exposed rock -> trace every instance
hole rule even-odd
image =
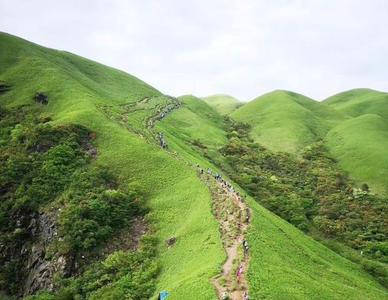
[[[31,233],[36,237],[36,241],[31,248],[29,257],[28,258],[26,266],[26,270],[28,273],[27,278],[24,285],[23,294],[25,296],[32,294],[41,289],[52,291],[54,288],[54,276],[57,272],[63,275],[68,275],[69,271],[73,262],[72,259],[62,256],[55,256],[50,259],[46,257],[46,252],[49,245],[57,235],[57,229],[55,223],[56,215],[43,213],[36,218],[31,219],[29,227]]]
[[[48,103],[48,96],[41,92],[37,92],[35,96],[34,95],[34,100],[39,103],[45,105],[49,104]]]
[[[96,148],[91,144],[88,144],[85,149],[89,156],[93,157],[91,158],[96,158],[98,153]]]
[[[176,240],[176,237],[173,237],[169,238],[167,241],[166,239],[166,244],[170,247],[175,244]]]
[[[10,86],[2,82],[0,82],[0,94],[2,94],[10,90],[11,88]]]

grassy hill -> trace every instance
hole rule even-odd
[[[318,102],[299,94],[287,91],[278,90],[261,96],[246,104],[232,113],[231,116],[238,121],[250,124],[253,128],[253,138],[260,143],[273,150],[295,153],[302,148],[324,137],[331,127],[342,119],[343,115],[337,112],[333,109],[322,105]]]
[[[349,115],[355,117],[365,114],[375,114],[379,115],[384,118],[388,119],[388,93],[378,91],[370,89],[355,89],[343,92],[330,97],[324,100],[323,103],[339,111]]]
[[[297,229],[262,207],[250,197],[249,204],[253,211],[253,223],[249,231],[248,237],[251,251],[250,266],[248,275],[249,279],[251,298],[256,299],[266,298],[271,299],[283,299],[287,298],[298,299],[314,298],[325,299],[343,299],[384,297],[385,293],[373,279],[363,271],[361,267],[345,259],[304,234]],[[171,143],[171,148],[181,155],[202,166],[210,167],[216,171],[220,170],[201,154],[204,150],[191,143],[194,137],[202,136],[204,142],[207,132],[214,132],[219,124],[217,116],[213,112],[208,128],[197,127],[198,121],[204,117],[204,111],[210,111],[199,100],[190,96],[181,98],[184,106],[170,115],[159,124],[158,128],[166,133]],[[186,119],[189,126],[174,126],[180,119]],[[222,141],[217,139],[215,143],[209,142],[205,144],[210,149]],[[220,165],[226,168],[225,162],[217,156],[215,161]]]
[[[344,170],[347,170],[359,183],[366,182],[374,188],[374,191],[383,192],[387,192],[388,182],[388,158],[386,154],[386,150],[388,146],[388,124],[387,120],[380,116],[375,114],[366,114],[351,119],[344,122],[330,130],[326,137],[326,143],[332,153],[339,161]]]
[[[326,139],[331,152],[340,162],[343,168],[349,172],[358,182],[366,182],[374,188],[374,191],[382,192],[386,192],[388,184],[387,175],[388,158],[385,154],[387,147],[388,121],[388,94],[386,93],[369,89],[354,89],[331,96],[322,103],[340,112],[353,117],[353,119],[349,120],[333,128],[328,134]]]
[[[68,53],[45,48],[6,34],[0,34],[0,80],[10,86],[11,90],[0,95],[0,104],[10,108],[25,105],[38,106],[44,116],[51,116],[53,125],[80,124],[95,132],[98,155],[94,164],[99,164],[111,169],[119,177],[121,186],[136,185],[143,193],[151,211],[148,219],[158,243],[156,260],[160,267],[157,290],[167,289],[171,295],[168,299],[214,299],[215,292],[209,280],[217,273],[225,257],[217,224],[211,212],[211,198],[209,190],[199,179],[191,165],[196,163],[217,169],[208,158],[214,158],[219,165],[224,163],[216,150],[226,142],[221,115],[203,101],[191,96],[180,97],[182,105],[156,124],[155,131],[164,131],[171,153],[164,151],[153,141],[146,127],[153,114],[161,109],[163,103],[168,103],[169,98],[135,77],[125,73]],[[252,220],[249,236],[251,259],[248,276],[252,298],[287,299],[383,299],[387,292],[360,267],[343,258],[305,235],[294,227],[266,210],[248,197],[249,204],[253,211]],[[332,124],[336,124],[340,114],[335,113],[329,108],[320,108],[310,99],[283,91],[265,96],[263,102],[257,100],[248,104],[259,113],[241,108],[232,114],[243,121],[248,118],[255,128],[255,138],[273,147],[281,146],[293,151],[326,133]],[[48,105],[35,104],[34,95],[39,91],[48,95]],[[271,107],[272,100],[278,108],[289,108],[289,112],[279,112],[273,121],[269,114],[276,113],[276,109]],[[165,241],[172,237],[176,238],[175,244],[169,248]],[[293,123],[288,129],[283,117]],[[279,126],[271,133],[271,125]],[[325,117],[317,117],[318,111]],[[308,122],[307,126],[303,121],[305,117]],[[275,141],[271,141],[272,133]]]
[[[238,107],[241,103],[235,98],[231,96],[223,94],[215,94],[217,95],[212,95],[207,97],[203,97],[202,100],[204,100],[207,104],[215,109],[219,114],[224,115],[230,114],[232,112],[238,108]]]
[[[259,97],[233,112],[231,116],[239,121],[249,123],[252,127],[252,137],[258,142],[272,150],[293,153],[297,153],[306,146],[318,140],[324,139],[332,155],[340,161],[342,167],[358,182],[367,182],[375,191],[382,192],[386,191],[387,182],[385,178],[386,172],[387,159],[385,155],[388,109],[388,94],[368,89],[356,89],[335,95],[322,102],[318,102],[296,93],[285,91],[275,91]],[[375,114],[374,118],[369,114]],[[364,118],[357,118],[368,115]]]
[[[218,264],[222,262],[223,254],[216,223],[210,211],[210,194],[194,173],[185,163],[175,160],[155,145],[148,143],[142,138],[115,120],[107,117],[100,108],[101,105],[119,105],[141,100],[145,97],[152,97],[160,95],[158,91],[133,76],[68,53],[45,48],[15,37],[2,33],[0,37],[1,54],[0,59],[0,80],[11,86],[11,90],[0,96],[0,103],[8,107],[22,105],[36,105],[33,98],[38,90],[48,95],[48,105],[43,107],[43,113],[50,116],[53,124],[75,123],[83,125],[96,133],[96,141],[98,149],[98,160],[94,163],[109,166],[121,179],[121,185],[136,184],[147,194],[148,204],[152,211],[150,218],[160,243],[158,260],[162,270],[159,280],[158,289],[168,289],[174,295],[188,295],[194,290],[198,291],[199,299],[210,299],[215,294],[208,280],[216,272]],[[177,238],[176,246],[168,250],[164,240],[173,236]]]

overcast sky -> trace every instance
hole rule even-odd
[[[286,89],[302,93],[318,100],[343,90],[359,87],[368,87],[388,91],[388,0],[239,0],[235,1],[191,0],[140,0],[136,1],[114,0],[107,1],[91,0],[86,1],[76,0],[57,1],[51,0],[0,0],[0,31],[4,31],[46,46],[69,51],[126,71],[140,78],[165,93],[176,96],[187,94],[202,96],[217,93],[227,93],[245,101],[274,89]]]

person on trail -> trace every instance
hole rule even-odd
[[[158,300],[166,300],[169,295],[170,294],[166,291],[163,291],[159,293]]]
[[[243,300],[249,300],[249,296],[247,291],[245,291],[243,295]]]
[[[247,241],[244,239],[243,243],[244,251],[244,255],[247,255],[249,250],[249,246]]]
[[[241,281],[240,280],[240,278],[243,272],[243,266],[241,263],[237,271],[237,272],[236,276],[237,274],[237,282]]]
[[[246,208],[246,223],[248,223],[249,225],[250,221],[250,212],[248,208]]]

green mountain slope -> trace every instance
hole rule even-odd
[[[169,116],[162,122],[157,125],[158,130],[165,132],[170,145],[189,161],[195,161],[202,158],[198,158],[198,149],[204,150],[215,158],[222,159],[219,153],[218,149],[222,147],[227,141],[225,132],[223,129],[223,118],[212,108],[200,99],[193,96],[183,96],[179,98],[182,103],[182,107]]]
[[[50,116],[53,124],[75,123],[83,125],[96,133],[96,142],[98,150],[98,157],[96,163],[108,166],[120,177],[122,185],[133,184],[138,185],[147,196],[148,204],[152,211],[149,222],[155,227],[157,237],[160,242],[158,259],[162,271],[160,275],[158,289],[168,289],[173,295],[189,294],[194,290],[198,291],[199,299],[208,299],[213,297],[214,291],[208,280],[216,271],[223,256],[216,223],[210,211],[210,194],[194,173],[185,163],[175,160],[156,145],[147,143],[142,137],[129,130],[118,121],[104,114],[100,106],[111,105],[119,109],[118,104],[132,103],[141,100],[145,97],[152,97],[160,95],[158,91],[132,76],[125,73],[68,53],[48,49],[6,34],[0,34],[1,55],[0,60],[0,80],[11,86],[11,91],[0,95],[0,103],[7,106],[30,105],[37,105],[33,98],[38,90],[48,95],[48,105],[42,107],[43,113]],[[164,240],[176,236],[177,241],[174,247],[168,250]]]
[[[388,181],[386,180],[387,176],[387,158],[385,154],[387,147],[388,121],[388,94],[386,93],[369,89],[353,89],[335,95],[324,100],[324,104],[338,111],[355,118],[347,121],[330,131],[327,137],[327,142],[332,154],[339,160],[343,168],[349,172],[358,182],[366,182],[374,188],[374,191],[382,192],[387,191]]]
[[[253,138],[257,141],[269,148],[276,151],[282,151],[295,153],[302,148],[322,138],[334,124],[338,123],[343,117],[343,115],[330,108],[302,95],[286,91],[278,90],[259,97],[236,110],[230,115],[236,120],[250,124],[253,128]]]
[[[155,125],[155,131],[163,131],[169,146],[169,152],[160,148],[149,130],[151,120],[172,100],[133,76],[68,53],[45,48],[5,34],[0,34],[0,80],[11,86],[11,90],[0,95],[0,104],[10,108],[24,105],[37,106],[44,116],[51,116],[51,125],[79,124],[88,128],[96,134],[97,158],[93,163],[108,167],[119,177],[121,186],[137,186],[143,194],[151,211],[147,219],[158,242],[156,261],[161,268],[156,291],[167,290],[171,293],[169,299],[215,299],[215,291],[209,280],[219,272],[219,268],[225,258],[216,221],[211,212],[211,196],[209,190],[198,177],[192,165],[196,163],[217,169],[208,158],[215,158],[216,163],[223,165],[223,159],[216,150],[226,142],[221,115],[202,101],[190,96],[181,97],[182,105],[168,114],[163,120]],[[387,292],[372,278],[358,266],[344,259],[263,208],[248,197],[253,212],[249,238],[251,258],[248,274],[251,294],[253,299],[267,298],[272,299],[383,299]],[[329,108],[321,108],[313,104],[309,98],[278,91],[281,97],[268,95],[264,104],[254,101],[251,108],[259,107],[259,123],[248,110],[237,110],[234,114],[243,120],[247,117],[256,129],[255,138],[276,147],[280,145],[293,151],[324,134],[341,117]],[[286,106],[291,113],[280,112],[275,119],[280,128],[271,133],[269,128],[274,124],[269,115],[276,109],[271,106],[272,98],[278,108]],[[96,293],[94,299],[117,299],[107,292],[111,286],[108,280],[101,295]],[[35,104],[34,96],[39,91],[48,95],[48,105]],[[290,129],[282,121],[283,116],[294,123]],[[173,237],[176,242],[169,247],[165,241]],[[271,144],[271,134],[280,141]],[[309,121],[308,125],[303,123],[304,117]],[[318,111],[325,117],[317,117]],[[291,129],[296,129],[297,133],[293,135]]]
[[[248,273],[250,294],[253,299],[259,299],[263,298],[274,299],[341,299],[385,297],[385,291],[359,266],[345,259],[304,234],[297,229],[262,207],[249,196],[248,201],[253,213],[252,218],[253,222],[249,230],[248,239],[250,246],[250,265]],[[218,118],[211,113],[211,122],[207,121],[208,127],[195,126],[203,121],[204,113],[207,109],[195,97],[183,97],[183,106],[164,119],[158,126],[158,130],[163,130],[170,141],[171,148],[184,157],[204,167],[209,167],[218,172],[221,171],[202,154],[209,155],[219,165],[227,169],[226,162],[219,156],[215,156],[207,149],[203,150],[190,142],[199,136],[205,141],[207,132],[215,132],[219,125]],[[178,120],[187,118],[189,126],[179,126]],[[217,144],[222,140],[212,143],[206,143],[209,150]],[[224,134],[223,129],[217,129]],[[200,104],[201,109],[197,109]]]
[[[253,299],[373,299],[387,296],[386,292],[375,282],[358,266],[345,259],[304,234],[283,220],[273,215],[261,207],[255,201],[249,201],[250,205],[253,209],[254,215],[253,224],[248,237],[251,247],[251,256],[249,274],[250,291]]]
[[[379,115],[384,118],[388,118],[388,93],[373,90],[369,89],[355,89],[347,91],[335,95],[326,99],[323,103],[328,105],[336,110],[355,117],[365,114],[375,114]]]
[[[327,135],[326,142],[331,152],[339,161],[342,167],[361,183],[365,182],[374,187],[374,190],[380,192],[386,192],[388,185],[388,158],[386,154],[386,150],[388,146],[388,124],[387,120],[380,116],[375,114],[366,114],[361,116],[350,119],[333,128]]]
[[[215,94],[217,95],[213,95],[206,97],[201,98],[210,106],[213,107],[216,111],[222,115],[226,115],[229,114],[235,110],[240,104],[240,102],[235,98],[231,96],[223,94]]]

